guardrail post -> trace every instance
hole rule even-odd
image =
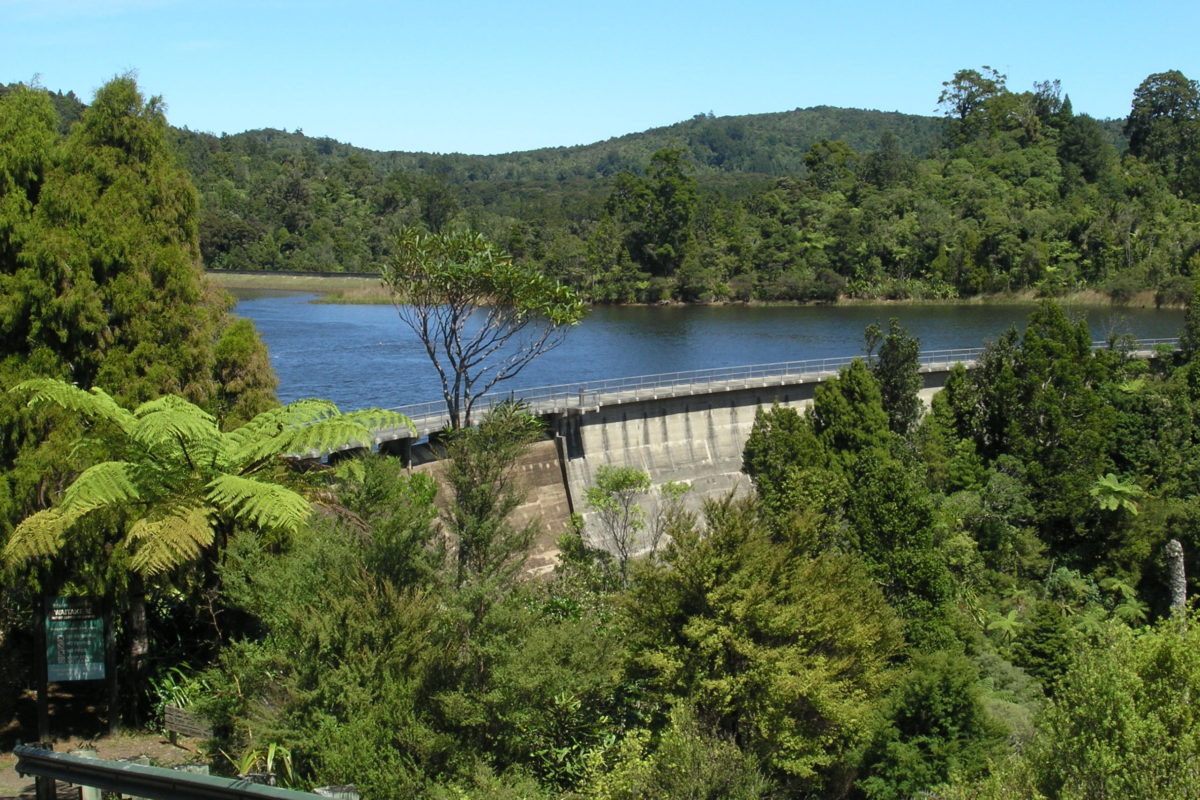
[[[101,790],[95,787],[85,786],[80,786],[80,800],[101,800],[102,796]],[[89,748],[81,748],[70,752],[70,754],[81,758],[98,759],[99,756],[96,750]]]
[[[40,775],[35,776],[35,777],[35,793],[36,800],[56,800],[56,779]],[[27,746],[32,749],[52,752],[54,748],[53,741],[41,741],[28,744]]]

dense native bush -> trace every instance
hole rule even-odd
[[[700,518],[675,507],[654,555],[614,560],[567,534],[556,573],[534,580],[521,571],[533,529],[512,527],[507,515],[520,500],[508,467],[540,430],[522,414],[449,437],[442,484],[378,456],[299,476],[267,472],[318,500],[319,514],[285,534],[261,537],[229,524],[194,573],[168,570],[146,592],[156,645],[180,642],[190,625],[211,635],[188,656],[216,655],[208,668],[159,672],[159,695],[191,695],[231,755],[284,745],[303,785],[354,782],[370,797],[914,797],[1195,797],[1196,619],[1169,618],[1165,543],[1179,539],[1196,585],[1200,304],[1189,308],[1181,353],[1134,359],[1119,342],[1093,353],[1084,328],[1047,302],[1023,331],[1003,335],[972,370],[955,370],[922,419],[911,337],[897,327],[868,333],[868,357],[819,387],[810,411],[761,410],[743,455],[756,495],[711,503]],[[1194,107],[1165,126],[1151,101],[1157,92],[1195,89],[1183,76],[1164,72],[1139,89],[1130,123],[1132,152],[1120,160],[1095,122],[1072,114],[1051,85],[1017,95],[987,70],[957,74],[943,97],[951,116],[943,150],[917,162],[885,137],[864,159],[840,142],[819,139],[797,157],[805,176],[715,188],[687,159],[714,166],[753,158],[698,121],[696,147],[605,158],[606,176],[647,162],[576,204],[547,189],[531,223],[477,203],[495,186],[458,196],[453,169],[442,182],[382,170],[331,142],[284,160],[253,136],[188,156],[207,169],[201,222],[194,192],[170,157],[160,107],[123,78],[107,86],[65,139],[44,96],[22,90],[0,97],[0,307],[6,380],[41,374],[108,387],[127,405],[169,391],[189,397],[234,429],[272,399],[258,340],[199,279],[197,253],[225,265],[372,265],[387,256],[387,230],[405,223],[443,231],[470,215],[517,255],[605,301],[831,296],[837,292],[914,298],[1031,288],[1048,297],[1087,284],[1121,298],[1143,285],[1183,300],[1179,277],[1197,271],[1195,163],[1171,132],[1194,123]],[[9,394],[0,506],[7,525],[50,503],[83,469],[113,452],[75,447],[79,419],[21,414]],[[67,544],[75,579],[137,598],[131,563],[105,534],[160,522],[129,504]],[[6,583],[2,612],[16,618],[19,596],[55,573],[32,571]],[[216,425],[199,409],[175,425],[189,442]],[[250,168],[260,155],[275,165],[268,175]],[[149,410],[182,411],[170,398]]]

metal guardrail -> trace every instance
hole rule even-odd
[[[13,751],[17,758],[16,771],[23,776],[33,775],[41,779],[56,780],[131,796],[161,800],[316,800],[320,795],[251,783],[245,780],[193,774],[175,770],[75,756],[19,745]]]
[[[706,392],[727,388],[746,388],[790,382],[803,383],[830,377],[862,355],[848,356],[685,371],[538,387],[485,394],[476,401],[473,413],[479,414],[502,402],[519,399],[528,404],[535,413],[597,408],[607,404]],[[413,420],[420,434],[437,431],[449,423],[444,401],[438,400],[392,408]],[[982,347],[923,350],[919,357],[920,367],[926,370],[947,367],[960,362],[971,364],[986,350]],[[1119,344],[1132,350],[1149,351],[1161,345],[1177,346],[1178,338],[1125,340]],[[1105,349],[1111,346],[1108,341],[1092,342],[1093,349]]]

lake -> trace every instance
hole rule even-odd
[[[568,334],[563,345],[539,358],[514,380],[502,385],[505,390],[670,372],[862,354],[864,329],[873,322],[886,329],[889,317],[897,317],[926,350],[982,346],[1015,324],[1022,326],[1033,305],[967,306],[850,305],[766,307],[720,306],[604,307],[593,309],[586,319]],[[234,312],[253,320],[271,353],[271,363],[279,378],[279,396],[284,403],[304,397],[328,398],[346,410],[372,406],[389,407],[440,399],[439,383],[421,344],[391,306],[316,304],[311,293],[241,292]],[[1067,313],[1088,322],[1094,340],[1128,333],[1142,339],[1177,336],[1183,321],[1182,310],[1125,309],[1072,306]]]

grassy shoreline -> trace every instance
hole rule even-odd
[[[340,304],[391,304],[391,295],[380,283],[378,278],[329,274],[296,275],[267,272],[247,274],[241,273],[207,272],[216,284],[227,290],[288,291],[312,292],[321,296],[314,302]],[[836,305],[908,306],[981,305],[1025,305],[1037,302],[1039,298],[1034,290],[952,299],[875,299],[841,298]],[[1083,290],[1056,297],[1057,301],[1067,305],[1128,308],[1155,308],[1155,293],[1149,290],[1136,293],[1125,303],[1116,303],[1105,293],[1095,290]],[[745,305],[778,306],[813,305],[817,303],[787,302],[751,302],[733,301]]]

